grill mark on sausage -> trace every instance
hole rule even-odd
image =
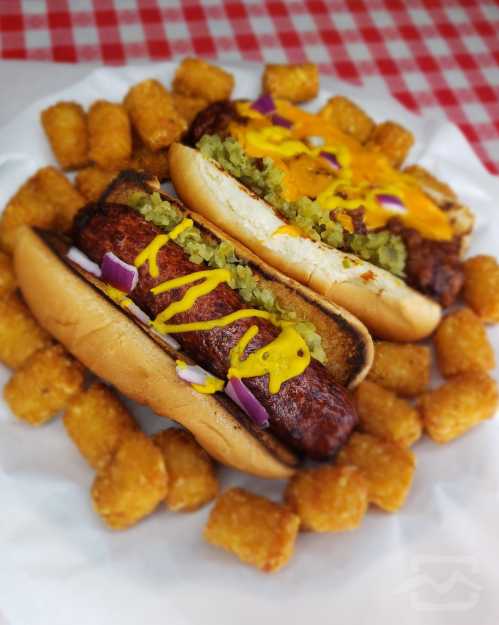
[[[333,381],[324,366],[313,360],[303,373],[283,383],[279,392],[272,395],[268,389],[268,376],[245,378],[245,384],[266,408],[270,418],[270,431],[293,449],[315,459],[325,459],[333,456],[348,438],[357,421],[355,410],[344,389]],[[115,204],[104,204],[98,210],[87,206],[75,222],[73,231],[74,243],[95,262],[100,263],[105,253],[111,251],[131,265],[136,257],[161,230],[148,222],[130,208]],[[175,334],[184,351],[214,375],[225,378],[229,367],[229,353],[251,325],[258,325],[259,332],[246,351],[246,355],[272,341],[280,331],[265,319],[248,318],[239,320],[227,326],[210,330]],[[159,278],[150,278],[147,264],[139,268],[139,283],[129,297],[153,319],[171,303],[180,299],[190,286],[186,286],[155,296],[150,293],[150,288],[167,280],[198,271],[203,268],[191,262],[181,248],[171,241],[160,250],[157,257]],[[214,319],[247,307],[237,292],[225,284],[220,284],[210,293],[199,298],[189,311],[174,315],[171,323],[184,323]]]

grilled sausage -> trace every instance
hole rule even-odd
[[[408,284],[417,290],[437,301],[445,308],[451,306],[457,298],[464,282],[464,272],[460,257],[460,250],[462,246],[462,236],[455,236],[451,241],[440,241],[424,238],[417,230],[405,226],[399,218],[392,218],[387,225],[388,229],[401,237],[405,245],[407,253],[406,273]]]
[[[333,456],[346,441],[357,422],[356,413],[344,389],[332,380],[325,367],[313,358],[303,373],[283,383],[278,393],[272,395],[268,388],[268,375],[246,379],[243,381],[268,411],[270,431],[295,450],[315,459],[325,459]],[[100,264],[105,253],[111,251],[126,263],[133,264],[135,257],[162,231],[127,206],[115,204],[86,207],[76,218],[73,233],[74,244],[94,261]],[[222,328],[175,334],[183,350],[198,363],[216,376],[225,378],[228,372],[230,352],[250,326],[257,325],[259,332],[245,351],[245,356],[275,339],[281,331],[268,321],[260,318],[244,318]],[[170,241],[158,252],[159,277],[151,278],[147,264],[140,267],[138,284],[129,297],[153,319],[170,304],[180,299],[190,286],[185,286],[155,296],[150,292],[151,288],[165,281],[198,271],[203,268],[191,262],[180,246]],[[236,291],[223,282],[210,293],[199,298],[189,311],[176,314],[169,322],[182,323],[211,320],[248,307]]]
[[[185,138],[186,143],[194,147],[201,138],[206,134],[216,134],[224,138],[228,133],[229,124],[233,121],[244,123],[244,119],[238,115],[235,102],[224,100],[209,104],[206,108],[202,109],[196,116],[190,126],[187,134]]]

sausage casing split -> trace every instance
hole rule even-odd
[[[297,451],[315,459],[331,458],[347,440],[357,422],[357,416],[344,388],[336,383],[322,364],[313,359],[303,373],[284,382],[277,393],[271,394],[268,387],[268,375],[243,379],[244,383],[264,406],[269,413],[269,429],[277,438]],[[99,265],[107,252],[112,252],[126,263],[133,264],[136,257],[162,231],[127,206],[118,204],[87,205],[75,219],[73,231],[74,244]],[[245,356],[275,339],[281,331],[268,320],[253,317],[241,319],[221,328],[175,334],[184,352],[215,376],[225,379],[229,368],[230,352],[249,328],[256,324],[260,330],[245,351]],[[150,276],[147,263],[140,267],[138,284],[128,297],[153,319],[172,303],[182,298],[189,285],[154,296],[150,289],[165,281],[199,271],[203,267],[191,262],[180,246],[170,241],[161,248],[157,256],[159,275],[155,279]],[[175,324],[212,320],[248,307],[236,291],[223,282],[209,293],[199,298],[189,310],[175,315],[169,322]]]

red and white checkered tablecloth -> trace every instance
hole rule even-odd
[[[205,0],[0,0],[0,58],[74,62],[98,62],[120,64],[144,59],[161,60],[184,55],[195,55],[226,61],[298,62],[308,60],[318,63],[322,72],[357,83],[376,76],[383,80],[393,95],[410,109],[423,112],[441,109],[460,127],[490,171],[499,174],[499,0],[271,0],[264,2],[229,0],[223,2]]]

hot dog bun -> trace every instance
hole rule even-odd
[[[292,473],[296,458],[268,434],[266,442],[273,452],[241,425],[235,414],[214,395],[204,395],[193,390],[191,386],[178,378],[175,371],[175,359],[146,335],[139,327],[88,283],[67,267],[33,230],[24,227],[17,238],[14,257],[15,268],[20,288],[31,310],[42,326],[59,341],[90,370],[119,389],[122,393],[140,403],[148,406],[159,415],[173,419],[190,430],[202,446],[217,460],[245,472],[267,478],[288,478]]]
[[[180,144],[173,144],[170,149],[170,174],[178,195],[188,207],[202,215],[248,247],[269,264],[314,290],[330,301],[347,309],[362,321],[380,338],[399,341],[412,341],[421,339],[432,333],[441,318],[441,309],[439,305],[409,287],[401,280],[384,270],[350,255],[308,238],[274,233],[286,224],[267,203],[255,195],[212,161],[205,159],[198,151]]]

